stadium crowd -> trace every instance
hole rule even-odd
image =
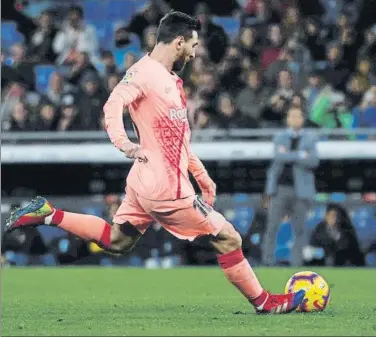
[[[204,2],[196,4],[194,11],[202,25],[196,57],[181,74],[184,80],[190,122],[193,129],[216,128],[245,128],[280,127],[284,125],[285,113],[289,106],[300,106],[305,113],[309,126],[335,128],[376,127],[376,24],[357,30],[361,8],[360,1],[352,0],[341,1],[321,0],[326,12],[320,15],[306,15],[294,1],[238,0],[238,8],[233,11],[231,20],[238,23],[239,29],[227,30],[213,18],[210,7]],[[79,5],[54,7],[45,10],[36,18],[30,19],[21,10],[17,29],[25,34],[23,41],[14,44],[1,51],[2,129],[10,131],[46,131],[103,130],[102,108],[109,94],[126,72],[138,59],[151,50],[156,41],[156,24],[170,8],[164,1],[152,1],[126,21],[114,23],[112,40],[105,46],[101,43],[95,25],[87,22],[84,10]],[[51,73],[45,90],[39,90],[35,67],[41,64],[54,64],[57,70]],[[115,54],[119,50],[125,50],[120,61]],[[126,128],[132,128],[130,121],[125,120]],[[30,29],[24,29],[27,22]]]

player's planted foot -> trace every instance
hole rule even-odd
[[[50,216],[54,213],[55,209],[53,207],[45,198],[39,196],[30,201],[25,207],[17,208],[12,209],[9,217],[6,221],[6,230],[12,230],[18,228],[25,227],[29,227],[46,224],[46,217]]]
[[[256,299],[252,303],[254,306],[257,314],[284,314],[289,313],[297,309],[298,305],[303,301],[305,294],[305,290],[300,290],[294,293],[284,294],[275,295],[265,291]]]

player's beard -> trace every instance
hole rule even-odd
[[[178,72],[182,71],[186,64],[186,57],[183,57],[182,55],[182,57],[175,61],[173,65],[172,69],[174,72]]]

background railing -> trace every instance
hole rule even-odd
[[[59,142],[63,141],[66,142],[83,141],[88,142],[93,141],[108,141],[108,137],[105,131],[73,131],[69,132],[18,132],[2,133],[1,137],[1,141],[5,143],[12,142],[45,142],[43,141]],[[192,134],[192,141],[223,139],[227,141],[238,139],[249,140],[260,140],[271,139],[282,130],[280,129],[230,129],[226,130],[222,129],[205,129],[203,130],[195,130]],[[354,140],[360,137],[363,139],[371,139],[376,138],[376,129],[372,128],[345,130],[347,129],[306,129],[307,131],[316,133],[321,139],[341,138],[351,140],[351,136]],[[135,138],[135,133],[132,131],[127,131],[129,138]]]

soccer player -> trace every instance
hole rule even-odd
[[[236,287],[254,307],[257,313],[287,313],[296,309],[306,295],[304,290],[295,293],[275,295],[263,289],[250,265],[243,255],[241,237],[227,220],[212,208],[216,192],[216,186],[209,176],[201,161],[192,153],[190,145],[190,130],[187,117],[186,99],[184,95],[182,80],[174,72],[182,69],[186,63],[195,57],[195,49],[198,43],[199,21],[181,12],[171,11],[161,21],[159,26],[156,46],[150,54],[146,55],[129,69],[123,79],[114,89],[104,107],[105,123],[110,140],[127,158],[136,159],[127,178],[126,195],[113,220],[113,226],[96,216],[68,212],[55,208],[44,197],[38,197],[23,208],[13,210],[7,222],[8,230],[41,224],[56,226],[87,240],[95,242],[101,247],[111,253],[122,254],[129,252],[152,223],[156,221],[179,239],[193,240],[199,237],[205,237],[218,254],[218,262],[228,280]],[[140,144],[132,143],[127,136],[123,123],[123,109],[128,107]],[[193,175],[202,192],[202,199],[196,195],[189,178],[189,172]]]

